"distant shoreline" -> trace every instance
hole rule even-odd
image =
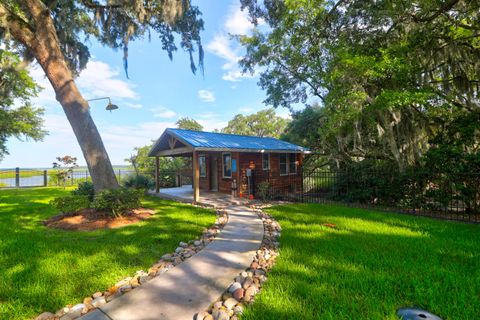
[[[21,170],[51,170],[56,168],[50,167],[17,167]],[[113,165],[112,167],[115,169],[132,169],[134,168],[129,165]],[[0,171],[16,170],[16,167],[0,167]],[[81,166],[77,167],[73,170],[80,170],[85,169],[83,170],[88,170],[87,166]]]

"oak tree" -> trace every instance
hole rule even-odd
[[[109,158],[96,126],[90,114],[88,103],[82,96],[75,82],[75,77],[86,65],[90,57],[89,48],[83,43],[90,38],[95,38],[102,44],[111,48],[123,50],[125,70],[127,71],[128,43],[157,34],[170,59],[177,48],[175,34],[180,37],[180,46],[190,54],[190,63],[192,71],[196,71],[198,65],[202,69],[203,52],[200,40],[200,32],[203,28],[203,22],[200,18],[201,12],[187,0],[163,0],[159,1],[137,0],[130,1],[124,0],[3,0],[0,4],[0,42],[10,48],[27,61],[35,59],[44,71],[55,92],[57,101],[61,104],[80,146],[94,184],[96,191],[108,188],[116,188],[118,184]],[[199,64],[194,63],[193,54],[198,51]]]

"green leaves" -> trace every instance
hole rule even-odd
[[[42,129],[43,122],[42,117],[44,109],[31,106],[30,99],[38,94],[39,88],[34,82],[21,62],[18,56],[11,52],[0,48],[0,161],[7,152],[6,144],[8,138],[13,137],[20,139],[27,139],[40,140],[46,135],[46,131]]]
[[[418,162],[428,148],[428,143],[451,118],[448,114],[454,112],[471,113],[480,108],[480,30],[479,5],[472,1],[433,1],[425,0],[414,2],[410,0],[390,1],[277,1],[275,6],[267,0],[262,7],[255,1],[243,0],[242,4],[248,9],[252,19],[263,19],[270,26],[240,40],[248,52],[241,61],[244,71],[262,67],[259,84],[267,93],[266,104],[288,107],[295,103],[319,103],[324,109],[316,126],[309,122],[309,133],[302,129],[305,137],[315,137],[316,149],[321,150],[336,162],[359,161],[368,158],[394,160],[401,167]],[[296,118],[290,128],[297,128],[308,122],[305,117],[312,110],[305,110],[305,114]]]
[[[288,123],[288,120],[276,115],[274,108],[259,111],[257,113],[245,116],[241,114],[237,114],[233,119],[229,121],[227,127],[223,128],[221,132],[227,133],[245,135],[251,135],[261,137],[279,137],[284,133]]]

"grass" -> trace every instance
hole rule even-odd
[[[43,174],[43,170],[37,170],[24,169],[20,170],[20,177],[22,178],[26,178],[36,176],[42,176]],[[15,178],[16,174],[15,170],[0,170],[0,179],[8,179]]]
[[[480,226],[396,214],[392,214],[345,207],[308,204],[279,206],[267,209],[282,225],[281,254],[264,288],[252,306],[247,309],[242,319],[398,319],[395,315],[397,308],[404,306],[421,306],[445,319],[476,319],[480,313]],[[332,223],[338,227],[334,230],[321,224]]]
[[[104,290],[116,282],[138,270],[147,268],[165,253],[174,251],[179,241],[193,239],[199,236],[203,228],[214,223],[215,217],[212,211],[167,201],[154,197],[147,197],[142,201],[143,205],[156,210],[157,214],[149,219],[137,224],[110,230],[99,230],[91,232],[77,232],[48,229],[41,225],[41,221],[58,213],[48,203],[53,197],[65,195],[69,191],[57,188],[0,190],[0,319],[29,319],[44,311],[54,312],[65,305],[78,303],[93,292]]]

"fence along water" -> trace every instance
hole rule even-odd
[[[44,187],[51,186],[60,186],[64,185],[58,179],[56,169],[43,169],[21,168],[14,168],[12,169],[0,169],[0,188]],[[192,176],[181,172],[164,170],[160,172],[161,187],[173,187],[192,183]],[[90,175],[87,169],[83,168],[78,168],[69,174],[66,180],[66,186],[74,186],[83,181],[90,181]],[[137,174],[136,170],[130,169],[115,169],[115,173],[119,182],[129,176]],[[141,171],[137,173],[142,174],[154,179],[154,172]]]

